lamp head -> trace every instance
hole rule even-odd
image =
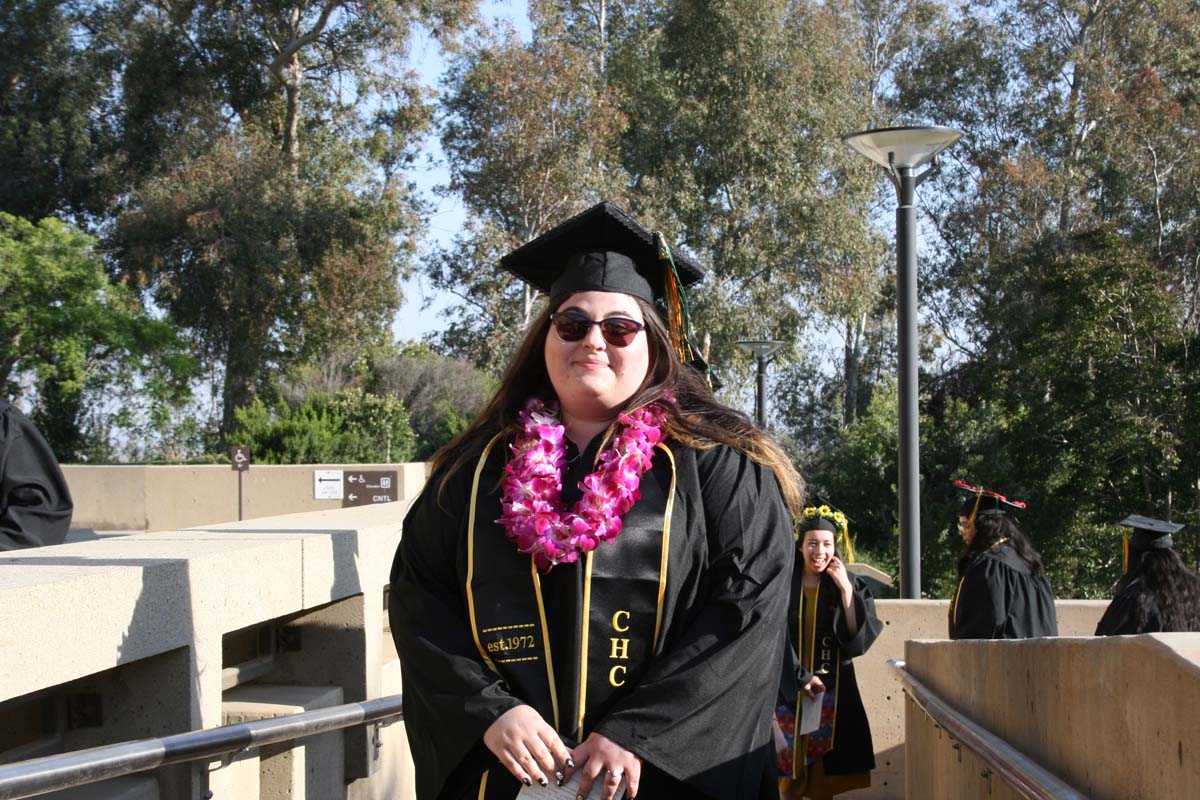
[[[879,165],[885,168],[917,168],[931,161],[940,153],[962,137],[962,132],[952,128],[940,126],[904,126],[869,130],[843,136],[843,141]]]

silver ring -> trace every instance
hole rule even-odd
[[[609,773],[614,777],[620,779],[623,775],[623,768],[618,768],[610,770],[605,771]]]

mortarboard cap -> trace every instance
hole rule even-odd
[[[1169,522],[1137,515],[1129,515],[1118,524],[1133,531],[1131,536],[1128,530],[1123,532],[1123,573],[1129,573],[1131,556],[1147,550],[1170,549],[1174,544],[1172,535],[1185,528],[1184,524]]]
[[[1026,502],[1012,500],[997,492],[972,485],[960,479],[954,482],[954,487],[965,495],[959,514],[972,520],[979,514],[1002,513],[1026,509]]]
[[[1134,548],[1164,548],[1172,546],[1173,542],[1170,536],[1185,528],[1184,524],[1168,522],[1138,515],[1130,515],[1119,523],[1122,527],[1131,528],[1133,532],[1132,540]]]
[[[673,262],[660,249],[661,238],[637,223],[626,211],[609,202],[602,202],[569,219],[503,257],[500,262],[501,266],[550,296],[551,306],[556,306],[573,293],[579,291],[609,291],[629,294],[649,302],[667,301],[671,292],[668,281]],[[679,285],[685,287],[700,281],[705,273],[691,257],[673,251],[672,255]]]
[[[719,388],[720,384],[692,342],[690,314],[684,288],[700,281],[705,274],[694,258],[672,251],[661,234],[650,231],[635,221],[626,211],[609,202],[601,202],[564,222],[506,255],[500,261],[501,266],[549,296],[551,308],[556,308],[573,293],[583,291],[607,291],[628,294],[653,304],[657,301],[663,308],[673,347],[681,361],[689,363],[707,378],[711,389]]]

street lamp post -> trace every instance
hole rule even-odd
[[[897,191],[898,205],[896,213],[899,428],[899,466],[898,470],[901,556],[900,592],[903,599],[917,599],[921,597],[919,478],[917,287],[915,189],[933,170],[933,166],[918,175],[915,170],[928,163],[962,136],[961,132],[948,127],[931,126],[875,129],[847,135],[842,140],[886,170]]]
[[[771,359],[772,355],[784,342],[771,340],[747,340],[734,343],[738,348],[755,356],[757,360],[757,385],[755,411],[756,421],[759,427],[765,430],[766,426],[766,368]]]

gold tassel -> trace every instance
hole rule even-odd
[[[852,564],[856,563],[856,558],[851,538],[848,534],[848,526],[842,528],[842,537],[845,544],[846,562],[848,564]]]
[[[667,313],[667,322],[672,344],[681,362],[686,363],[690,362],[689,346],[687,341],[685,315],[680,294],[680,289],[672,257],[662,232],[655,231],[654,236],[657,247],[659,260],[666,262],[664,272],[664,301]]]
[[[1129,539],[1128,530],[1123,528],[1123,575],[1127,574],[1129,569]]]

